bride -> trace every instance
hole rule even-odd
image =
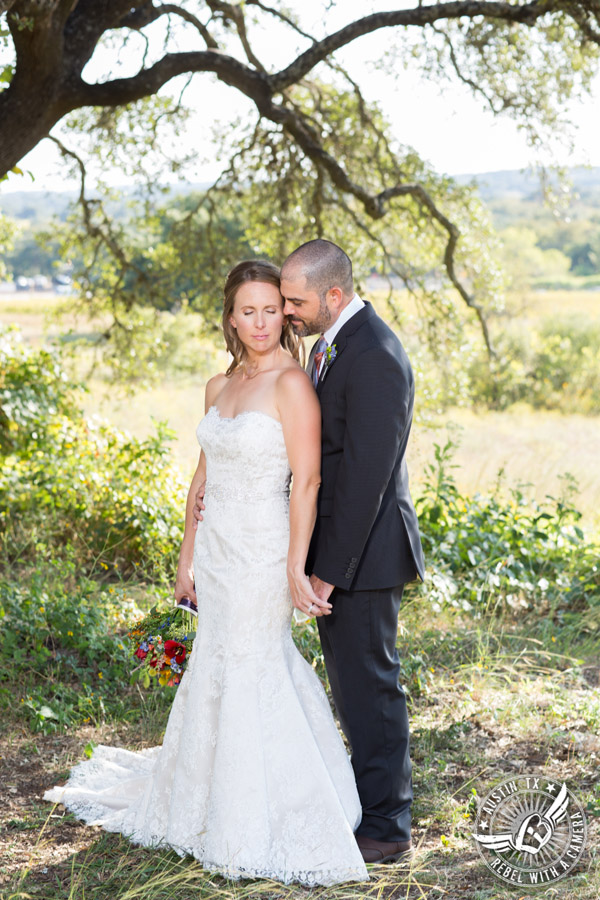
[[[224,289],[223,331],[233,360],[226,373],[212,377],[206,387],[205,414],[196,431],[202,451],[190,488],[175,590],[176,599],[188,596],[198,604],[198,633],[191,658],[173,703],[162,746],[136,752],[100,745],[72,770],[67,785],[45,792],[44,799],[62,803],[84,821],[124,835],[134,842],[194,856],[205,868],[231,878],[260,877],[315,886],[369,878],[353,833],[361,819],[361,808],[352,769],[319,678],[294,646],[291,633],[292,596],[308,615],[328,615],[332,606],[315,595],[303,568],[315,519],[320,475],[320,406],[312,384],[299,362],[299,343],[284,315],[277,267],[262,261],[245,261],[230,271]],[[206,479],[203,520],[194,528],[193,505],[197,487]]]

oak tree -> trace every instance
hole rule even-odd
[[[366,101],[360,86],[339,58],[347,47],[361,54],[361,37],[380,33],[387,49],[378,64],[401,72],[403,60],[417,58],[426,77],[456,80],[467,87],[496,115],[512,115],[536,146],[561,125],[561,110],[568,99],[589,88],[597,68],[600,39],[600,2],[591,0],[450,0],[370,13],[336,29],[327,24],[334,2],[325,3],[318,34],[302,25],[301,5],[253,0],[182,0],[173,4],[153,0],[0,0],[0,176],[12,170],[37,143],[51,135],[85,180],[86,160],[69,148],[57,127],[61,122],[89,137],[97,152],[107,142],[126,147],[144,169],[142,148],[156,148],[157,122],[181,120],[185,104],[167,93],[171,82],[183,78],[204,90],[211,76],[248,99],[255,113],[224,137],[219,152],[224,161],[222,178],[183,215],[189,230],[178,230],[187,242],[194,220],[201,230],[212,217],[221,220],[232,195],[239,199],[243,243],[278,258],[307,236],[329,235],[358,254],[365,245],[364,262],[395,273],[417,295],[429,298],[425,317],[449,314],[453,291],[474,311],[491,351],[486,315],[497,273],[481,247],[484,215],[472,191],[435,172],[411,149],[409,126],[401,142],[394,139],[379,106]],[[142,246],[124,248],[101,203],[87,199],[82,186],[81,213],[94,261],[103,253],[114,265],[107,291],[115,303],[129,304],[152,289]],[[282,67],[262,53],[259,36],[268,31],[279,46],[290,46],[289,58]],[[135,64],[133,74],[122,75],[117,68],[122,57]],[[94,79],[85,72],[90,61],[104,70]],[[165,240],[163,215],[154,236]],[[220,254],[226,256],[226,227]]]

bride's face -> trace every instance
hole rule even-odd
[[[278,288],[271,284],[259,282],[245,282],[238,290],[235,296],[233,311],[229,319],[243,344],[250,350],[260,353],[271,351],[279,345],[284,320],[283,311],[283,300]]]

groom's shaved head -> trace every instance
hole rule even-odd
[[[352,264],[346,253],[338,246],[332,242],[322,239],[314,239],[302,245],[290,254],[283,264],[281,271],[282,278],[295,279],[303,276],[306,280],[306,289],[317,293],[323,299],[327,292],[334,287],[339,287],[345,295],[353,296],[353,289]]]

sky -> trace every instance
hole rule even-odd
[[[343,60],[361,86],[367,99],[378,99],[389,118],[397,138],[413,147],[439,171],[450,175],[526,168],[535,164],[538,158],[528,146],[524,135],[509,118],[495,118],[464,85],[454,83],[443,86],[422,77],[414,67],[401,71],[397,79],[388,77],[372,67],[383,42],[381,36],[372,35],[358,40],[343,53]],[[207,136],[213,124],[236,115],[251,110],[251,103],[210,75],[197,76],[185,99],[194,109],[184,144],[197,151],[197,163],[186,176],[189,181],[210,183],[220,172]],[[560,152],[542,161],[571,165],[600,165],[600,74],[596,79],[593,98],[571,104],[567,112],[575,127],[575,153]],[[4,190],[63,190],[72,186],[62,175],[58,150],[48,141],[44,141],[21,161],[20,167],[35,177],[11,178]],[[332,27],[338,27],[375,9],[398,8],[399,4],[360,0],[344,0],[330,17]],[[272,60],[279,53],[282,65],[294,49],[273,40],[273,34],[266,31],[256,39],[256,53]],[[85,72],[89,80],[102,80],[105,76],[108,54],[104,51],[95,55]],[[303,20],[308,30],[319,25],[321,3],[317,0],[303,0]],[[132,74],[137,70],[140,57],[132,45],[128,58],[122,61],[120,75]],[[114,184],[121,183],[116,171],[108,179]],[[162,33],[157,28],[151,40],[161,41]]]

